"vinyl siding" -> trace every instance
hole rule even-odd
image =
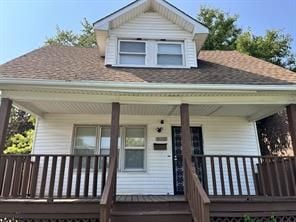
[[[121,125],[145,125],[147,128],[146,168],[144,172],[118,172],[118,192],[121,194],[173,194],[172,146],[171,126],[180,125],[179,117],[147,116],[133,116],[121,115]],[[254,124],[242,118],[222,117],[195,117],[191,116],[191,126],[201,126],[203,131],[204,149],[205,154],[211,154],[254,155],[259,154],[256,132]],[[110,116],[102,115],[63,115],[54,114],[48,115],[43,119],[39,119],[34,150],[35,154],[71,154],[72,138],[74,124],[93,124],[106,125],[110,124]],[[168,149],[164,151],[153,151],[153,143],[156,137],[168,137]],[[157,133],[155,129],[160,126],[159,122],[163,118],[165,122],[163,132]],[[92,190],[90,180],[90,194]],[[82,184],[84,180],[84,176],[82,176]],[[100,189],[100,183],[97,188]],[[209,184],[211,187],[211,180]]]
[[[107,43],[106,59],[105,62],[106,64],[113,65],[117,63],[116,59],[117,55],[117,43],[118,39],[123,38],[131,38],[133,39],[138,38],[156,40],[162,39],[171,40],[177,40],[184,41],[185,47],[185,52],[186,67],[197,67],[197,61],[195,44],[192,33],[186,31],[179,26],[168,20],[157,13],[153,12],[146,12],[126,23],[117,28],[109,30],[109,37]],[[152,58],[148,58],[149,61]]]

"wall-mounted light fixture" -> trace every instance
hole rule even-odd
[[[160,133],[163,131],[163,127],[161,126],[162,127],[157,127],[156,130],[159,134]],[[164,124],[164,120],[160,120],[160,124],[163,125]]]

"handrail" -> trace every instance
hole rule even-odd
[[[108,174],[107,181],[101,197],[100,206],[100,222],[109,222],[110,217],[110,213],[114,200],[116,177],[116,163],[115,158],[111,158],[111,161]]]
[[[209,222],[210,220],[210,208],[209,210],[210,201],[202,185],[201,184],[197,175],[194,171],[192,163],[188,158],[184,158],[184,162],[186,163],[184,165],[185,181],[186,186],[185,190],[187,198],[192,214],[192,216],[194,220],[194,222]]]

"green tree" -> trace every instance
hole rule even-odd
[[[209,29],[209,33],[208,38],[204,45],[203,49],[210,50],[234,50],[236,47],[236,41],[241,32],[243,31],[239,28],[237,26],[238,15],[231,15],[222,11],[218,9],[202,6],[198,15],[198,20],[205,24]]]
[[[52,37],[47,39],[45,43],[47,45],[64,45],[69,46],[90,47],[96,47],[97,45],[96,41],[95,34],[93,27],[87,20],[85,17],[84,19],[81,23],[82,27],[81,33],[77,34],[70,30],[61,30],[58,25],[55,31],[57,31],[56,35]]]
[[[250,31],[244,33],[239,36],[236,42],[236,49],[241,52],[258,58],[263,59],[274,64],[287,68],[291,70],[296,70],[296,58],[291,51],[292,40],[291,35],[285,34],[278,30],[267,30],[264,36],[257,36],[253,35]]]
[[[35,130],[31,129],[26,131],[22,134],[16,134],[10,137],[8,141],[9,141],[10,145],[4,151],[5,154],[27,154],[31,153],[32,149],[33,139],[34,131]]]
[[[6,148],[4,152],[5,153],[13,154],[22,153],[29,153],[32,147],[33,139],[33,135],[35,123],[35,118],[31,115],[30,114],[15,107],[12,107],[11,112],[7,133],[7,137],[5,146]]]

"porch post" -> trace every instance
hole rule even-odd
[[[10,99],[6,98],[2,98],[1,100],[0,113],[0,154],[2,154],[3,153],[5,144],[7,131],[9,120],[12,105],[12,101]]]
[[[113,161],[115,161],[115,174],[114,193],[114,197],[116,197],[116,189],[117,177],[118,153],[118,146],[119,128],[120,109],[120,104],[118,103],[112,103],[112,107],[111,124],[110,146],[110,162]]]
[[[187,104],[181,104],[180,108],[181,122],[181,140],[182,152],[183,160],[184,180],[184,194],[187,201],[187,195],[186,191],[188,190],[188,186],[186,176],[187,178],[186,172],[187,174],[187,166],[185,162],[188,158],[189,161],[191,161],[191,138],[190,131],[189,112],[189,105]]]
[[[292,141],[293,148],[294,152],[294,156],[296,156],[296,104],[292,104],[287,107],[287,112],[289,128],[290,133]]]

